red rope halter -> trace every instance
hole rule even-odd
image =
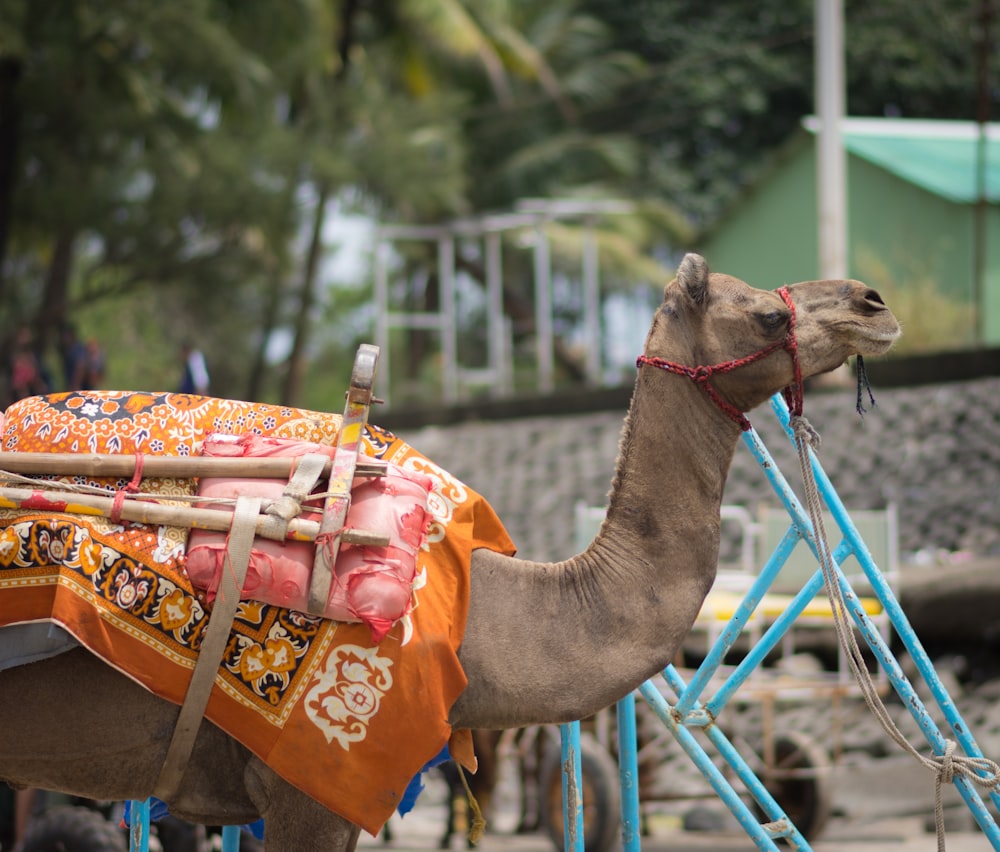
[[[727,373],[760,360],[781,348],[787,351],[792,359],[794,375],[793,382],[782,391],[792,416],[801,416],[803,405],[803,385],[795,332],[796,310],[786,286],[775,290],[791,311],[787,333],[783,338],[750,355],[713,365],[690,367],[656,357],[640,355],[635,366],[648,365],[689,378],[702,388],[717,407],[745,431],[751,429],[751,424],[743,412],[721,397],[710,381],[714,375]]]

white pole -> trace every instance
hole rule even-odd
[[[820,278],[846,279],[848,273],[847,243],[846,158],[841,139],[841,123],[845,110],[845,97],[843,43],[843,12],[841,0],[815,0],[815,83],[819,130],[817,137],[818,256]]]
[[[535,295],[535,315],[538,387],[539,392],[548,393],[554,389],[554,336],[552,306],[550,247],[543,223],[539,223],[535,231],[534,259]]]
[[[504,361],[505,343],[505,320],[503,304],[501,235],[499,231],[490,231],[485,235],[488,330],[488,359],[493,378],[492,385],[492,395],[496,396],[508,392],[505,382],[505,365]]]
[[[438,238],[438,266],[440,289],[440,327],[442,339],[442,388],[444,401],[449,403],[457,400],[458,396],[457,325],[455,297],[455,245],[453,236],[449,234]]]
[[[583,306],[586,348],[586,372],[588,381],[595,386],[601,385],[601,362],[600,293],[598,255],[594,221],[592,217],[588,217],[584,224],[583,235]]]
[[[389,246],[380,234],[375,238],[374,275],[374,287],[376,304],[375,325],[375,340],[380,350],[381,369],[383,378],[382,387],[382,394],[387,408],[391,398],[390,386],[391,375],[389,367],[390,355],[389,317],[391,309],[389,303],[388,270],[387,271]]]

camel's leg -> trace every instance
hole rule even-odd
[[[360,833],[360,828],[325,808],[309,796],[287,783],[255,756],[248,763],[245,774],[246,789],[265,821],[265,852],[300,852],[307,849],[322,849],[326,852],[354,852]]]
[[[30,821],[36,795],[36,791],[33,787],[15,791],[14,837],[15,846],[21,841]]]

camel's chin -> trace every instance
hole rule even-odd
[[[850,331],[857,354],[865,357],[882,355],[889,351],[902,334],[902,330],[893,317],[880,316],[879,321],[868,324],[852,323]]]
[[[864,357],[885,355],[892,347],[900,335],[897,333],[875,338],[869,338],[860,343],[857,348],[858,354]]]

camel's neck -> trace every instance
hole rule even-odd
[[[668,375],[649,367],[641,369],[623,435],[608,510],[608,521],[595,544],[622,547],[653,558],[667,551],[673,558],[692,551],[691,533],[708,528],[717,532],[723,490],[739,431],[687,377]],[[718,546],[717,534],[706,543],[702,536],[695,549],[702,564],[708,559],[714,564]],[[701,551],[704,544],[711,546],[711,552]]]
[[[648,369],[641,371],[624,431],[607,519],[596,539],[584,553],[559,564],[535,564],[479,550],[474,553],[469,622],[460,655],[471,683],[452,713],[456,724],[478,727],[509,727],[585,717],[608,705],[672,661],[695,618],[715,575],[719,540],[719,512],[725,479],[740,430],[716,409],[688,379]]]

